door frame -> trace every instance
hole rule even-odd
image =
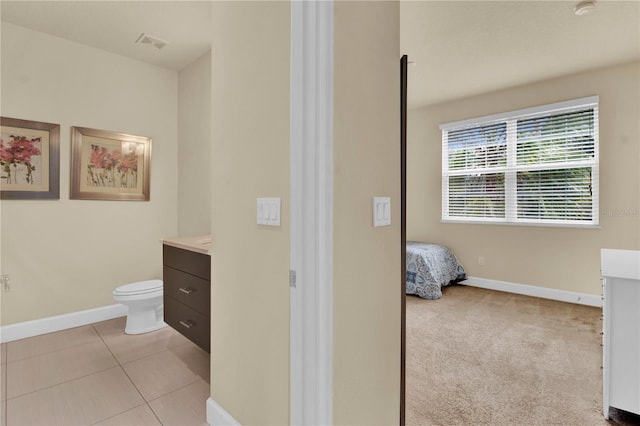
[[[407,139],[406,135],[407,121],[407,102],[408,56],[403,54],[400,61],[400,90],[401,94],[400,99],[401,118],[400,125],[401,195],[401,277],[400,281],[401,301],[401,337],[400,390],[400,426],[404,426],[406,418],[405,408],[406,390],[406,282],[406,223],[407,165]]]
[[[294,274],[290,281],[290,424],[303,425],[332,424],[332,355],[333,215],[333,0],[319,2],[291,2],[290,151],[290,221],[291,225],[290,248],[290,271]],[[407,54],[401,57],[400,97],[401,103],[400,143],[401,157],[401,328],[400,401],[399,425],[405,425],[406,296],[405,288],[406,262],[406,168],[407,162],[406,139],[407,105]]]
[[[333,2],[291,1],[290,154],[290,198],[291,202],[290,269],[295,278],[290,278],[290,424],[303,425],[332,424],[332,396],[333,384],[332,355],[333,217]]]

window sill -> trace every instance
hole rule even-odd
[[[522,226],[529,227],[542,227],[565,228],[575,228],[598,229],[602,227],[598,224],[562,223],[564,224],[552,223],[543,223],[521,222],[510,222],[504,221],[461,219],[460,220],[454,219],[441,219],[441,223],[454,224],[467,224],[490,225]]]

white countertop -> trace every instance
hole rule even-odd
[[[161,243],[171,246],[191,251],[208,255],[211,255],[212,240],[210,235],[199,235],[197,236],[182,236],[170,237],[161,239]]]
[[[601,249],[601,271],[603,276],[629,279],[634,280],[640,280],[640,251],[631,250]]]

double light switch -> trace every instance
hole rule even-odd
[[[280,218],[280,208],[281,202],[280,198],[257,198],[257,224],[261,225],[272,226],[280,226],[281,223]]]
[[[386,226],[391,224],[390,210],[390,197],[373,197],[373,226],[375,227]]]

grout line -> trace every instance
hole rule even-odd
[[[111,355],[120,367],[122,367],[122,365],[109,346],[100,333],[99,333],[94,324],[91,324],[91,326],[94,330]]]
[[[120,367],[121,366],[116,365],[92,372],[83,376],[78,377],[71,379],[58,383],[41,388],[22,394],[11,397],[6,399],[6,401],[14,400],[23,397],[45,390],[53,388],[58,386],[76,381],[108,370]]]
[[[163,424],[151,407],[146,399],[138,387],[130,376],[124,368],[122,363],[120,361],[115,355],[103,337],[98,331],[95,327],[95,324],[90,324],[94,329],[107,348],[118,364],[119,367],[135,389],[141,397],[144,403],[125,411],[110,417],[109,418],[122,414],[130,410],[141,406],[145,404],[151,412],[161,425]],[[141,360],[146,357],[142,357]],[[103,421],[108,419],[103,419]]]
[[[124,368],[122,363],[120,361],[115,355],[112,351],[111,349],[104,340],[102,336],[100,334],[100,337],[107,348],[118,364],[118,365],[125,375],[129,380],[141,397],[146,404],[146,399],[138,387],[132,379]]]
[[[91,326],[97,337],[96,339],[91,339],[85,342],[74,344],[55,350],[36,355],[28,356],[10,362],[11,363],[54,353],[101,341],[115,361],[116,365],[92,372],[88,374],[45,387],[23,394],[8,398],[7,392],[9,380],[8,374],[10,361],[8,363],[9,343],[6,344],[6,349],[5,356],[8,361],[4,364],[5,372],[5,383],[3,396],[4,396],[5,409],[1,415],[6,426],[8,418],[8,402],[13,400],[58,386],[69,383],[112,369],[119,368],[125,375],[141,397],[144,403],[98,421],[103,421],[144,405],[149,408],[159,423],[163,424],[159,417],[148,403],[171,394],[194,384],[201,380],[207,384],[206,380],[196,374],[195,380],[179,388],[162,395],[155,397],[152,401],[147,401],[143,394],[124,368],[125,365],[131,362],[138,361],[165,352],[169,351],[173,348],[180,347],[191,343],[190,341],[170,346],[156,352],[122,363],[116,356],[105,339],[100,333],[95,325],[96,323],[86,325]]]
[[[130,363],[146,359],[147,358],[160,354],[164,352],[168,352],[170,348],[166,348],[156,352],[145,355],[138,358],[133,359],[122,362],[111,352],[114,357],[120,366],[124,367],[124,365],[130,364]],[[110,347],[109,350],[111,351]]]
[[[153,414],[154,416],[158,421],[161,425],[165,425],[164,424],[153,409],[150,405],[149,402],[146,402],[146,404],[149,409]]]
[[[117,367],[118,365],[102,368],[77,377],[66,379],[60,382],[21,394],[13,396],[10,399],[8,395],[9,371],[10,364],[14,364],[39,357],[48,356],[65,350],[77,348],[85,345],[94,344],[101,341],[96,339],[91,341],[85,342],[70,346],[61,349],[19,359],[6,364],[5,381],[5,400],[12,400],[24,396],[32,394],[45,389],[49,389],[53,387],[74,381],[80,379]],[[116,362],[117,364],[117,360],[103,341],[101,342],[110,353]]]
[[[163,349],[163,350],[142,356],[138,358],[132,359],[125,362],[121,362],[115,354],[114,354],[106,340],[103,337],[103,336],[98,333],[100,338],[120,367],[124,367],[124,365],[153,356],[154,356],[163,352],[168,351],[168,348]],[[125,373],[126,375],[126,370]]]
[[[147,402],[147,404],[148,404],[159,399],[167,396],[193,385],[199,381],[204,381],[202,382],[206,383],[206,381],[198,376],[197,380],[194,380],[194,381],[174,390],[167,393],[159,396]],[[208,382],[207,385],[209,385]]]
[[[136,406],[130,408],[123,411],[110,416],[99,420],[91,424],[91,426],[92,426],[105,421],[113,418],[120,415],[132,410],[136,409],[144,405],[148,405],[145,403],[143,403]]]
[[[158,351],[141,356],[140,357],[121,362],[111,349],[108,343],[103,336],[98,333],[100,338],[118,363],[122,367],[127,364],[145,359],[150,357],[155,356],[164,352],[171,352],[173,353],[172,349],[180,347],[191,344],[197,347],[194,343],[188,340],[183,343],[168,346]]]
[[[104,340],[102,336],[100,335],[100,339],[101,339],[107,348],[118,364],[119,367],[131,383],[141,397],[144,402],[148,404],[147,400],[133,380],[129,375],[121,362],[120,361],[115,355]],[[95,330],[95,325],[91,324],[94,328]]]
[[[25,340],[37,338],[41,336],[35,336],[24,339],[14,341],[5,343],[7,345],[6,354],[6,360],[5,364],[21,361],[43,355],[50,354],[62,351],[68,349],[77,347],[95,341],[100,337],[96,330],[96,338],[91,339],[81,343],[75,343],[68,346],[45,352],[35,355],[30,355],[10,361],[8,356],[10,344],[18,342]],[[62,330],[54,332],[48,334],[59,333],[67,330]],[[78,327],[73,327],[76,328],[85,327],[89,325],[85,325]]]
[[[198,377],[198,379],[193,382],[174,390],[163,395],[157,397],[149,401],[147,401],[147,405],[154,415],[158,420],[161,424],[164,424],[153,409],[153,407],[149,404],[152,402],[175,393],[188,387],[191,386],[199,381],[202,381],[206,383],[202,378]],[[206,400],[202,402],[206,404]],[[206,418],[206,413],[205,416]]]

